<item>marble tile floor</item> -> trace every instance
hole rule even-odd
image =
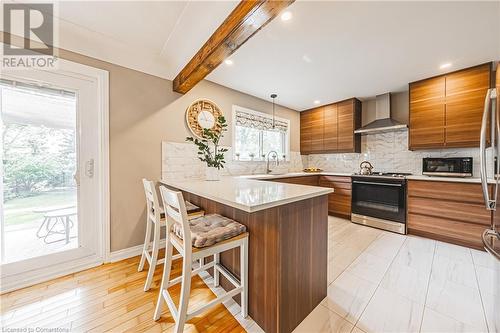
[[[293,331],[299,333],[332,332],[361,333],[412,332],[440,333],[469,332],[500,333],[500,263],[484,252],[424,238],[400,235],[354,224],[344,219],[329,217],[329,238],[328,289],[327,296],[303,322]],[[251,318],[241,318],[239,305],[231,299],[223,303],[247,332],[264,332]],[[208,273],[201,276],[216,295],[224,291],[220,288],[213,288],[213,278]]]
[[[424,238],[400,235],[354,224],[347,220],[329,217],[329,234],[328,295],[318,307],[296,328],[295,332],[351,332],[356,333],[387,332],[500,332],[500,263],[491,258],[487,253]]]

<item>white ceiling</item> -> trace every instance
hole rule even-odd
[[[240,48],[231,58],[234,62],[233,66],[222,65],[209,75],[208,80],[266,99],[273,93],[278,93],[277,103],[299,110],[311,108],[315,99],[324,104],[352,97],[369,98],[381,93],[406,90],[409,82],[441,73],[440,64],[447,62],[454,63],[448,71],[500,59],[500,2],[370,2],[303,2],[293,3],[289,8],[294,17],[289,22],[277,18]]]
[[[62,48],[148,73],[169,79],[173,79],[235,7],[238,1],[59,1],[56,8],[59,26],[59,46]]]
[[[406,90],[408,82],[439,74],[441,63],[452,62],[451,70],[500,59],[500,2],[403,2],[360,2],[298,1],[288,7],[294,17],[287,22],[276,18],[241,47],[231,58],[234,62],[233,66],[222,65],[209,75],[208,79],[225,86],[267,99],[271,93],[277,93],[279,104],[298,110],[311,108],[315,99],[323,104],[352,97],[369,98],[381,93]],[[63,48],[172,80],[221,23],[236,5],[236,1],[58,1],[59,33],[59,45]]]

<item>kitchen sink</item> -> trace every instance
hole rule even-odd
[[[275,172],[267,174],[265,173],[258,174],[244,175],[243,175],[239,177],[254,179],[259,179],[270,178],[276,176],[286,175],[289,173],[287,172]]]

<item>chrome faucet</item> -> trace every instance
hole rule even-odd
[[[269,164],[270,158],[271,153],[274,153],[276,162],[276,166],[279,166],[279,162],[278,153],[275,151],[269,151],[266,158],[266,174],[269,174],[273,171],[269,168]]]

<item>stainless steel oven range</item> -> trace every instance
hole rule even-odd
[[[355,223],[374,227],[402,234],[406,234],[406,190],[407,184],[406,177],[407,173],[373,173],[369,175],[358,175],[356,174],[352,176],[352,208],[351,221]]]

